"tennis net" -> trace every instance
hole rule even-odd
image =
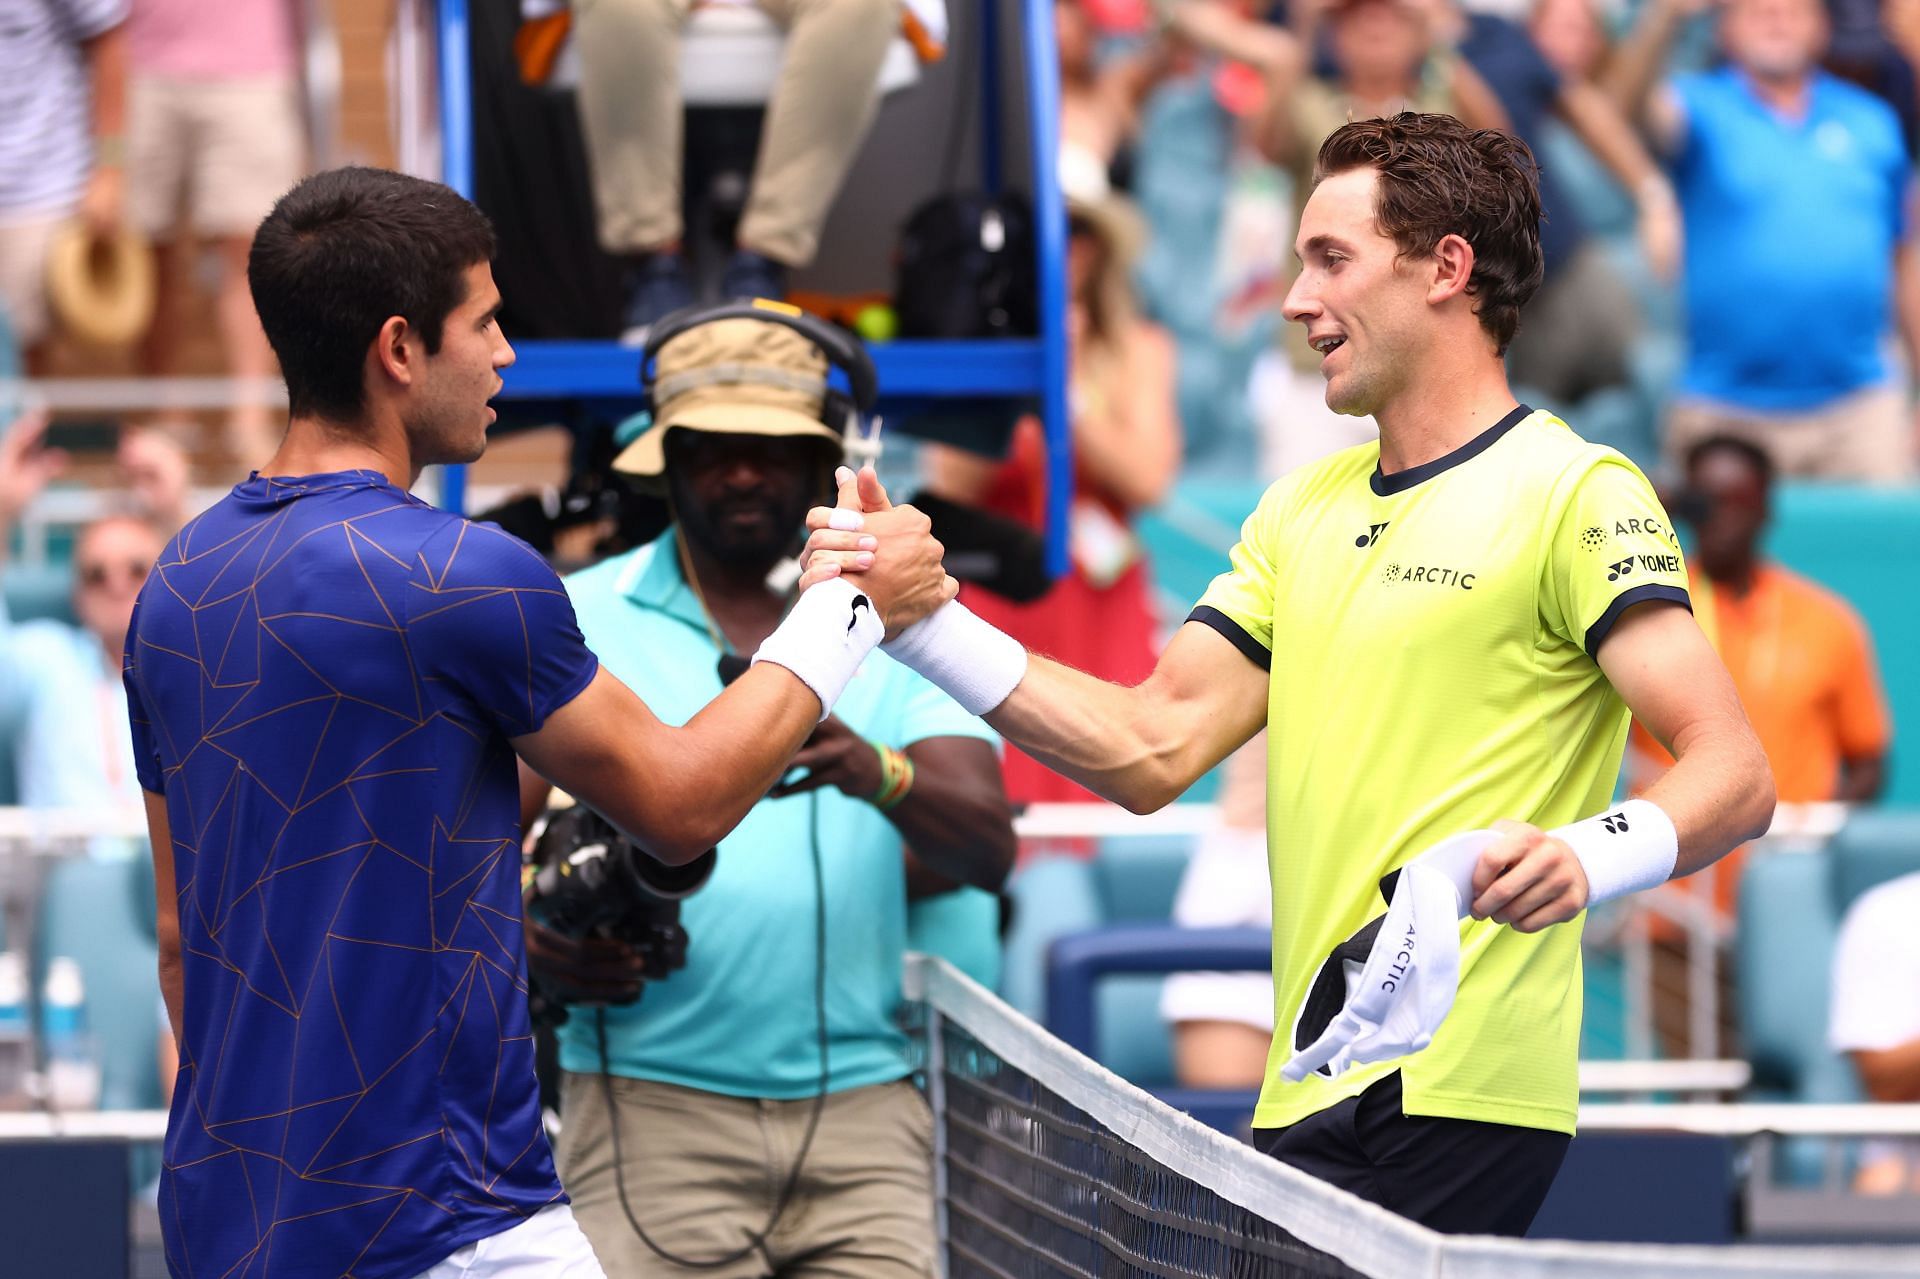
[[[927,1092],[935,1114],[935,1188],[948,1279],[1178,1279],[1254,1276],[1278,1279],[1610,1279],[1711,1276],[1721,1279],[1920,1274],[1920,1249],[1888,1247],[1720,1247],[1557,1243],[1439,1235],[1272,1160],[1172,1109],[1062,1043],[934,956],[908,960],[905,989],[924,1043]]]

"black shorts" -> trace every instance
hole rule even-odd
[[[1533,1128],[1448,1118],[1408,1116],[1403,1113],[1400,1075],[1396,1072],[1363,1091],[1284,1129],[1253,1129],[1253,1143],[1260,1152],[1443,1233],[1520,1236],[1525,1233],[1547,1195],[1571,1140],[1564,1134]]]

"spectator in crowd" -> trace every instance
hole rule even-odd
[[[753,0],[789,30],[786,48],[767,113],[750,192],[721,288],[725,297],[785,297],[788,270],[811,263],[829,207],[876,110],[876,81],[888,44],[901,27],[899,0]],[[579,103],[594,181],[599,238],[606,251],[635,260],[626,318],[630,342],[659,317],[696,301],[682,242],[682,106],[679,82],[679,39],[693,0],[603,0],[576,8],[576,39],[581,61]]]
[[[1465,11],[1450,0],[1432,0],[1439,39],[1455,47],[1498,97],[1513,131],[1539,156],[1550,120],[1560,122],[1633,198],[1641,246],[1656,276],[1667,279],[1677,270],[1680,256],[1680,221],[1672,187],[1612,99],[1583,76],[1565,74],[1547,59],[1526,28],[1495,14]],[[1627,381],[1629,348],[1644,323],[1635,299],[1599,243],[1590,237],[1570,193],[1549,165],[1540,172],[1546,277],[1524,315],[1507,359],[1513,379],[1560,404],[1574,405],[1595,391]]]
[[[1833,593],[1760,555],[1760,544],[1768,524],[1774,467],[1767,452],[1736,436],[1715,436],[1693,445],[1686,458],[1687,491],[1678,507],[1695,524],[1695,552],[1689,567],[1695,613],[1729,670],[1771,766],[1782,803],[1872,802],[1883,788],[1892,730],[1869,634],[1856,612]],[[1637,739],[1663,769],[1668,759],[1642,730]]]
[[[1144,234],[1130,204],[1109,189],[1103,165],[1088,153],[1069,147],[1061,155],[1060,174],[1069,214],[1068,273],[1069,400],[1076,472],[1070,523],[1070,571],[1038,602],[1017,605],[973,587],[962,591],[970,606],[1039,651],[1108,680],[1132,684],[1151,672],[1157,646],[1151,579],[1141,546],[1131,527],[1134,513],[1162,501],[1180,467],[1181,431],[1174,400],[1173,346],[1165,332],[1139,315],[1128,273]],[[1044,449],[1039,422],[1028,416],[1016,426],[1008,459],[999,466],[975,454],[938,446],[927,449],[928,488],[942,497],[1009,515],[1039,528],[1047,500]],[[1009,747],[1005,760],[1008,794],[1018,804],[1088,799],[1086,790]]]
[[[1920,874],[1908,874],[1878,885],[1858,898],[1847,912],[1837,941],[1832,975],[1829,1038],[1833,1049],[1851,1056],[1869,1100],[1884,1103],[1920,1103],[1920,983],[1920,933],[1913,925],[1920,908]],[[1867,1195],[1920,1194],[1920,1142],[1911,1139],[1864,1142],[1855,1176],[1854,1190]]]
[[[908,668],[876,653],[793,763],[798,770],[721,842],[713,879],[681,905],[689,942],[687,967],[640,989],[641,957],[618,942],[570,943],[530,923],[527,948],[537,976],[613,1008],[577,1008],[560,1031],[565,1129],[556,1157],[578,1217],[611,1279],[703,1273],[927,1275],[933,1263],[929,1115],[912,1082],[906,1039],[895,1023],[910,898],[952,890],[958,881],[996,890],[1012,861],[1015,841],[989,730]],[[669,340],[658,356],[658,383],[687,387],[662,400],[654,427],[615,463],[668,496],[677,525],[659,540],[569,577],[566,584],[588,644],[669,724],[688,720],[720,692],[725,664],[754,651],[790,606],[789,591],[769,586],[769,573],[796,549],[808,506],[828,500],[843,424],[822,422],[828,360],[802,333],[761,320],[731,318],[703,323]]]
[[[254,229],[304,170],[305,137],[298,106],[296,23],[292,0],[134,0],[126,27],[129,56],[129,203],[132,221],[159,246],[160,301],[141,354],[146,371],[166,376],[182,373],[183,309],[194,289],[196,259],[204,242],[219,259],[216,315],[229,373],[255,387],[274,373],[272,353],[252,305],[245,272]],[[272,411],[255,397],[234,404],[227,423],[229,451],[249,466],[265,460],[276,442]]]
[[[1871,802],[1883,788],[1892,729],[1869,634],[1856,612],[1831,592],[1761,556],[1760,545],[1768,523],[1774,466],[1767,452],[1740,436],[1714,436],[1697,442],[1686,455],[1686,492],[1676,508],[1695,525],[1695,552],[1689,567],[1693,607],[1699,623],[1726,665],[1769,762],[1782,803]],[[1669,1052],[1693,1051],[1686,949],[1676,927],[1654,929],[1655,1026]],[[1643,790],[1671,765],[1671,758],[1637,722],[1633,731],[1629,776],[1634,790]],[[1736,849],[1715,868],[1712,894],[1719,915],[1731,919],[1744,851]],[[1733,1034],[1731,973],[1721,964],[1721,1034]]]
[[[79,532],[73,551],[72,607],[77,626],[47,618],[13,624],[0,597],[0,714],[15,766],[18,801],[28,806],[101,810],[137,805],[140,795],[131,753],[127,708],[121,685],[122,656],[134,600],[171,531],[183,514],[188,466],[178,446],[158,435],[140,432],[123,442],[120,462],[131,484],[124,510],[93,521]],[[47,418],[36,415],[17,420],[0,439],[0,563],[22,514],[64,465],[63,455],[44,446]]]
[[[1910,170],[1895,114],[1883,101],[1819,69],[1829,29],[1820,0],[1727,0],[1718,27],[1728,64],[1712,71],[1676,76],[1646,101],[1645,115],[1653,137],[1672,159],[1689,248],[1683,278],[1689,354],[1667,425],[1666,449],[1676,461],[1709,435],[1732,434],[1759,444],[1783,473],[1879,481],[1903,481],[1914,473],[1914,423],[1885,347],[1897,328],[1906,341],[1910,367],[1920,367],[1920,272],[1909,236]],[[1660,4],[1642,22],[1671,31]]]
[[[1077,146],[1099,158],[1110,170],[1124,166],[1124,153],[1138,130],[1142,101],[1169,69],[1171,53],[1165,41],[1153,40],[1133,50],[1101,56],[1099,26],[1087,0],[1057,0],[1054,11],[1061,77],[1061,144]]]
[[[126,45],[124,25],[128,0],[5,0],[0,3],[0,307],[7,311],[17,341],[28,352],[30,370],[42,365],[50,323],[45,281],[54,233],[76,214],[92,234],[103,236],[118,228],[123,216],[126,150]]]

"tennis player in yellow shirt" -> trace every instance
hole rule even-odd
[[[1647,480],[1627,459],[1514,400],[1501,358],[1542,272],[1535,165],[1523,142],[1442,116],[1408,114],[1347,124],[1326,140],[1298,230],[1299,274],[1283,308],[1320,354],[1329,407],[1378,420],[1380,438],[1288,475],[1267,491],[1218,577],[1142,685],[1115,687],[1035,655],[953,603],[887,646],[1022,748],[1095,791],[1139,813],[1161,808],[1264,726],[1269,727],[1268,834],[1273,897],[1276,1027],[1253,1133],[1260,1150],[1442,1231],[1522,1234],[1545,1197],[1576,1125],[1581,921],[1587,906],[1699,870],[1770,824],[1773,780],[1726,672],[1693,620],[1674,530]],[[1497,830],[1457,875],[1458,988],[1426,1046],[1335,1071],[1307,1050],[1327,1031],[1393,890],[1388,877],[1447,837]],[[839,510],[814,512],[810,575],[854,570],[851,528],[886,498],[866,472],[843,487]],[[1630,712],[1675,753],[1678,764],[1640,799],[1612,806]]]

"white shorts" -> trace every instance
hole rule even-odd
[[[1191,928],[1272,927],[1272,900],[1264,831],[1228,828],[1200,840],[1185,869],[1174,904],[1174,923]],[[1221,1021],[1243,1023],[1270,1034],[1275,1025],[1274,992],[1270,971],[1236,973],[1183,973],[1171,975],[1164,983],[1160,1006],[1162,1019],[1170,1023],[1193,1021]]]
[[[605,1279],[605,1274],[586,1237],[577,1224],[569,1205],[554,1203],[511,1228],[466,1245],[423,1274],[419,1279]]]

